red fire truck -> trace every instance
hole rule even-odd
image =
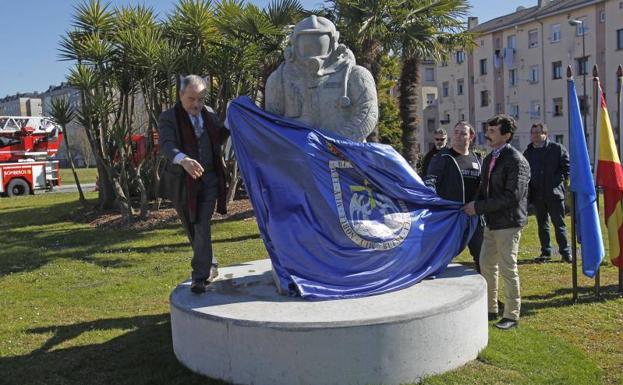
[[[59,161],[48,160],[58,152],[62,139],[62,129],[49,118],[26,116],[0,116],[0,194],[9,197],[35,193],[40,190],[48,190],[60,184]]]

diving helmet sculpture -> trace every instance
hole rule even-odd
[[[374,129],[378,120],[378,109],[375,82],[370,72],[362,66],[357,65],[352,51],[342,44],[338,43],[339,33],[332,22],[325,18],[312,15],[299,22],[294,28],[289,38],[289,45],[285,51],[285,61],[269,77],[266,84],[265,107],[267,111],[301,121],[311,126],[325,131],[334,132],[351,140],[363,142]]]

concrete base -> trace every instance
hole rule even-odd
[[[407,289],[376,296],[344,300],[310,301],[278,295],[272,281],[270,260],[259,260],[240,265],[220,268],[220,278],[210,286],[205,295],[193,295],[189,289],[190,281],[179,285],[171,294],[171,322],[174,352],[180,362],[193,371],[214,378],[237,384],[272,385],[383,384],[387,385],[417,382],[423,377],[454,369],[476,358],[479,351],[487,345],[488,331],[485,280],[472,270],[460,265],[450,265],[444,274],[432,280],[426,280]]]

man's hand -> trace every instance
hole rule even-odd
[[[467,215],[472,216],[476,215],[477,214],[475,210],[475,203],[476,202],[472,201],[463,206],[463,210]]]
[[[189,157],[186,157],[180,161],[180,165],[184,168],[184,170],[194,179],[200,178],[204,171],[204,170],[200,163],[193,159]]]

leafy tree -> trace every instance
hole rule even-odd
[[[393,24],[392,29],[394,38],[395,50],[400,54],[402,65],[399,86],[399,106],[402,123],[402,132],[403,154],[406,160],[415,167],[420,149],[420,144],[417,140],[417,135],[421,128],[419,113],[420,67],[423,60],[443,61],[456,47],[469,48],[473,45],[473,37],[466,29],[465,19],[470,6],[467,0],[407,0],[393,15]]]
[[[58,98],[51,101],[51,114],[54,119],[61,127],[63,134],[63,138],[66,149],[66,152],[78,191],[79,195],[79,201],[84,207],[88,206],[86,199],[82,190],[78,175],[76,171],[72,154],[69,144],[68,133],[66,128],[69,123],[74,119],[75,113],[69,102],[66,98]]]

